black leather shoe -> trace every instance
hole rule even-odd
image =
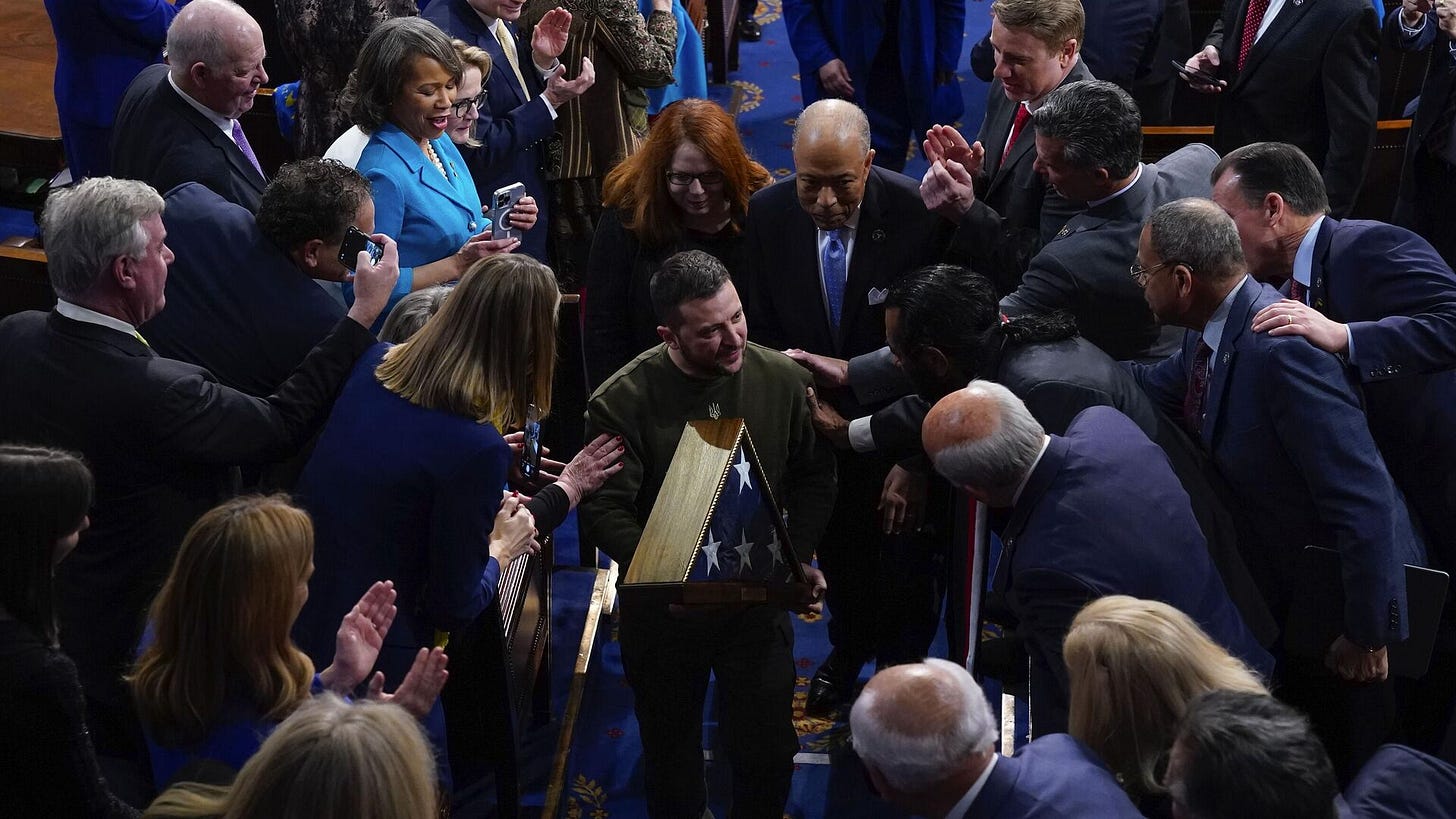
[[[755,21],[751,19],[739,21],[737,28],[740,41],[755,42],[761,41],[762,33],[760,25]]]
[[[805,704],[806,715],[823,718],[829,717],[838,709],[849,704],[863,661],[855,663],[836,650],[832,652],[819,668],[811,681]]]

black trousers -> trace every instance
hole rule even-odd
[[[623,599],[619,633],[624,671],[635,696],[635,711],[643,746],[648,812],[652,819],[700,819],[707,805],[702,752],[703,709],[710,671],[717,679],[722,707],[720,733],[725,756],[732,772],[732,816],[736,819],[780,819],[787,801],[799,742],[791,719],[795,675],[791,626],[787,612],[762,606],[725,613],[670,615],[664,606],[642,605]]]

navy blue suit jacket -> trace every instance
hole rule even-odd
[[[1450,819],[1456,815],[1456,768],[1441,760],[1405,746],[1390,744],[1381,747],[1361,769],[1345,791],[1345,798],[1351,815],[1357,819],[1405,819],[1412,816],[1427,819]]]
[[[144,69],[128,87],[117,112],[112,138],[112,172],[114,176],[144,181],[162,193],[185,182],[200,182],[226,199],[256,213],[266,181],[231,139],[215,124],[191,106],[167,81],[168,66],[156,65]]]
[[[1316,239],[1308,303],[1333,320],[1348,324],[1353,343],[1349,362],[1363,386],[1370,429],[1393,476],[1421,517],[1433,553],[1437,546],[1446,569],[1456,565],[1456,419],[1456,275],[1426,240],[1403,228],[1378,222],[1326,219]]]
[[[555,132],[555,121],[550,112],[550,105],[541,95],[545,87],[532,61],[529,32],[522,33],[508,22],[517,45],[518,59],[528,87],[524,96],[498,40],[466,0],[436,0],[420,15],[451,35],[486,51],[492,59],[492,69],[483,86],[488,95],[474,134],[483,143],[478,147],[458,146],[474,179],[480,201],[492,207],[491,196],[496,189],[521,181],[539,208],[537,228],[524,232],[520,251],[548,264],[547,252],[549,196],[546,189],[545,170],[547,141]]]
[[[1295,584],[1299,551],[1309,544],[1336,548],[1342,555],[1345,592],[1344,634],[1363,646],[1382,646],[1408,637],[1403,563],[1424,564],[1424,547],[1413,530],[1405,505],[1374,443],[1359,398],[1339,360],[1294,336],[1277,337],[1251,331],[1253,314],[1280,299],[1277,290],[1245,278],[1235,295],[1208,381],[1200,439],[1234,494],[1245,556],[1275,614],[1282,622]],[[1178,353],[1155,365],[1131,365],[1134,375],[1164,411],[1178,418],[1191,378],[1190,365],[1202,332],[1189,330]]]
[[[1054,436],[1028,479],[1001,534],[1004,550],[994,575],[993,588],[1004,593],[1032,659],[1032,719],[1038,734],[1065,730],[1069,689],[1061,645],[1075,615],[1088,601],[1117,593],[1166,602],[1192,617],[1214,641],[1267,677],[1274,663],[1243,623],[1212,561],[1189,500],[1164,453],[1130,419],[1110,407],[1097,406],[1077,414],[1063,436]]]
[[[205,367],[223,384],[254,395],[270,395],[345,314],[344,308],[295,265],[288,255],[260,233],[253,214],[197,183],[186,183],[166,193],[163,221],[167,231],[166,242],[177,257],[167,273],[166,308],[140,328],[149,343],[159,354]]]
[[[1070,735],[1059,733],[1041,737],[1025,746],[1012,757],[999,757],[982,789],[964,815],[964,819],[1109,819],[1140,819],[1141,815],[1095,754]]]

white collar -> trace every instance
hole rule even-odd
[[[173,78],[171,72],[167,71],[167,80],[171,86],[181,97],[184,101],[212,122],[225,134],[231,139],[234,120],[223,116],[194,99],[179,87]]]
[[[988,763],[976,780],[965,794],[946,815],[947,819],[965,816],[979,794],[983,789],[1000,755],[993,751]]]
[[[58,299],[55,311],[61,315],[72,320],[102,326],[134,337],[139,336],[135,326],[118,318],[89,309],[62,299]]]
[[[1114,193],[1106,197],[1087,202],[1087,208],[1092,208],[1111,201],[1124,194],[1135,185],[1140,178],[1143,171],[1143,164],[1140,162],[1138,167],[1130,182],[1126,185]]]
[[[1314,249],[1320,229],[1327,216],[1321,215],[1312,224],[1302,239],[1294,258],[1293,264],[1292,277],[1307,289],[1311,286],[1311,273]]]
[[[1018,503],[1023,492],[1030,478],[1049,446],[1050,440],[1050,436],[1044,434],[1040,450],[1028,470],[1019,483],[1013,496],[1012,503],[1013,508]]]
[[[1247,273],[1228,293],[1205,324],[1202,333],[1202,341],[1209,346],[1211,352],[1209,361],[1212,368],[1224,332],[1226,323],[1234,300],[1248,278]]]

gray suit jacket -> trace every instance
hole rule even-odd
[[[1116,359],[1160,359],[1177,350],[1182,332],[1176,328],[1160,328],[1144,299],[1140,286],[1129,276],[1142,226],[1156,207],[1179,198],[1210,195],[1209,175],[1220,157],[1208,146],[1196,143],[1184,147],[1155,164],[1145,164],[1137,182],[1121,196],[1075,215],[1034,258],[1020,286],[1000,302],[1006,314],[1042,313],[1062,309],[1072,311],[1082,335]]]

